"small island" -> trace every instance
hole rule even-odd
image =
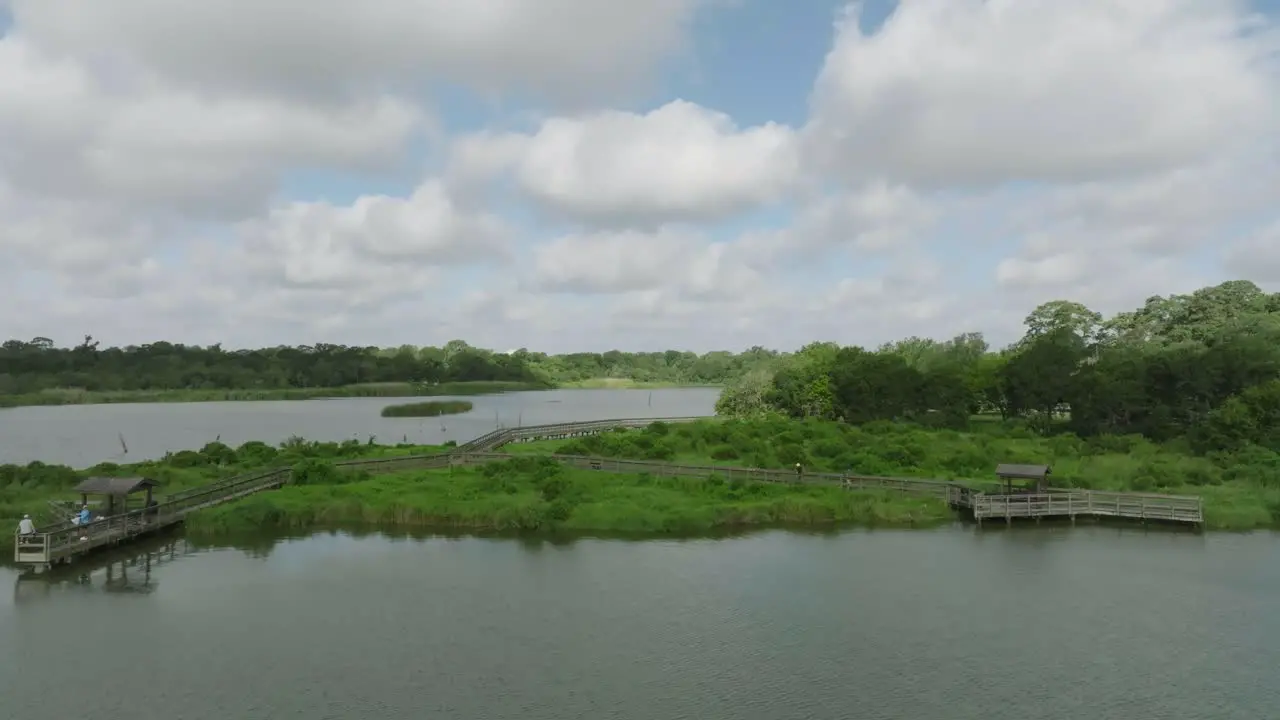
[[[474,403],[458,400],[447,400],[445,401],[431,401],[392,405],[382,408],[380,415],[387,418],[417,418],[459,414],[471,411]]]

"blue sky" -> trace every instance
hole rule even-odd
[[[458,336],[480,345],[550,349],[794,347],[819,338],[870,345],[906,335],[945,336],[978,329],[1000,343],[1017,337],[1021,318],[1046,299],[1075,298],[1107,313],[1237,276],[1280,290],[1280,221],[1266,189],[1278,182],[1277,0],[1155,0],[1116,14],[1114,0],[903,1],[768,3],[757,0],[672,0],[640,6],[615,0],[558,0],[555,18],[534,0],[513,0],[496,10],[444,0],[314,1],[307,22],[239,0],[197,17],[174,3],[9,0],[0,11],[1,130],[12,140],[0,163],[0,241],[15,260],[0,272],[30,312],[0,313],[6,334],[73,338],[90,331],[112,343],[163,337],[232,346],[282,342],[439,343]],[[839,28],[836,19],[851,11],[858,26]],[[255,24],[231,20],[256,11]]]

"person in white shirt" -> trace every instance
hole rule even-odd
[[[30,535],[36,532],[34,524],[29,515],[24,515],[18,526],[18,533],[21,535]]]

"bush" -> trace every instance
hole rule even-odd
[[[292,484],[304,486],[309,485],[327,485],[338,484],[343,481],[342,474],[332,462],[319,459],[308,459],[297,463],[292,467],[290,480]]]

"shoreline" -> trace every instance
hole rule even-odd
[[[437,462],[343,468],[344,461],[447,452],[450,447],[290,441],[276,448],[254,441],[233,449],[219,443],[171,454],[156,462],[74,471],[63,466],[0,466],[0,498],[8,511],[41,510],[47,499],[59,499],[86,474],[133,474],[160,478],[168,493],[263,469],[294,469],[289,485],[191,516],[197,535],[240,535],[260,528],[314,532],[330,527],[371,527],[383,532],[444,531],[472,534],[506,530],[538,536],[567,532],[673,536],[804,526],[819,530],[852,527],[928,528],[960,519],[941,499],[923,503],[919,497],[872,488],[851,491],[835,485],[771,483],[754,480],[757,470],[786,471],[799,458],[808,472],[990,484],[995,463],[1010,456],[1041,459],[1054,465],[1061,489],[1190,494],[1204,499],[1203,530],[1237,532],[1277,529],[1279,492],[1229,474],[1239,468],[1218,468],[1205,458],[1178,454],[1151,443],[1120,450],[1064,446],[1060,441],[990,428],[972,432],[934,431],[907,424],[863,427],[807,421],[710,419],[685,423],[653,422],[643,428],[514,443],[502,455],[447,468]],[[1166,483],[1144,488],[1156,461],[1164,467]]]
[[[288,402],[310,400],[354,398],[394,398],[472,396],[518,392],[566,390],[715,388],[722,386],[714,385],[635,381],[604,378],[571,382],[557,385],[543,382],[475,381],[450,382],[432,386],[415,385],[411,383],[375,383],[323,388],[255,388],[191,390],[187,389],[122,391],[49,390],[19,395],[0,395],[0,410],[11,408],[114,404],[229,402]]]
[[[944,501],[881,490],[849,491],[837,485],[798,484],[671,477],[631,472],[605,472],[573,468],[553,459],[524,456],[468,466],[371,474],[330,466],[305,481],[197,512],[186,522],[191,538],[234,537],[269,530],[306,532],[329,526],[363,526],[388,530],[448,530],[456,532],[505,532],[521,534],[594,533],[661,536],[693,535],[787,525],[817,528],[845,525],[911,528],[949,523],[954,517]]]
[[[207,390],[105,391],[50,390],[32,394],[0,396],[0,408],[113,404],[227,402],[277,402],[353,398],[394,398],[471,396],[509,392],[554,390],[544,383],[475,381],[448,383],[430,386],[416,385],[409,383],[376,383],[325,388],[213,389]]]

